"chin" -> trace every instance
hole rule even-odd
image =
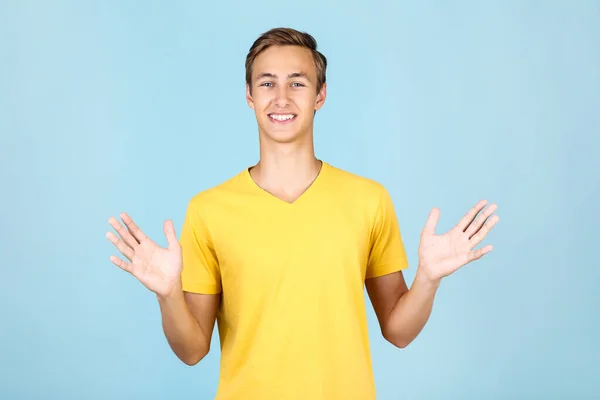
[[[280,130],[275,132],[271,131],[263,131],[265,136],[269,141],[282,144],[291,143],[301,141],[307,135],[297,131],[282,131]]]
[[[300,120],[293,123],[282,126],[273,125],[270,121],[266,121],[260,129],[264,137],[268,140],[277,143],[289,143],[298,142],[309,139],[310,132],[310,128],[299,124]]]

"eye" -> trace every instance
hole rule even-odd
[[[291,84],[293,85],[291,86],[300,87],[304,87],[305,85],[299,82],[295,82]]]
[[[271,82],[265,82],[263,83],[259,86],[263,86],[270,87],[268,86],[273,84]]]

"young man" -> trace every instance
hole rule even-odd
[[[493,249],[489,245],[473,251],[497,221],[494,204],[483,211],[486,201],[478,202],[451,231],[439,236],[434,232],[440,211],[433,209],[421,234],[417,274],[409,291],[402,274],[408,263],[392,201],[386,189],[376,182],[339,169],[315,157],[313,145],[313,118],[326,101],[326,60],[310,35],[290,29],[275,29],[261,35],[252,46],[246,59],[246,100],[255,113],[259,131],[260,155],[258,163],[219,185],[196,194],[189,203],[179,242],[171,220],[163,224],[169,247],[160,248],[140,230],[127,214],[120,214],[127,229],[114,218],[109,221],[120,237],[108,232],[107,237],[129,261],[112,256],[110,261],[132,274],[158,296],[165,335],[175,354],[186,364],[195,365],[208,353],[215,320],[218,324],[222,355],[217,400],[278,399],[375,399],[375,392],[369,348],[364,290],[365,285],[384,337],[396,347],[405,347],[419,334],[429,317],[434,296],[442,278]]]

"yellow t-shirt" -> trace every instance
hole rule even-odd
[[[222,299],[217,321],[221,347],[220,377],[216,399],[221,400],[326,400],[375,399],[375,392],[368,336],[364,284],[365,279],[405,269],[408,263],[392,201],[386,189],[378,182],[344,171],[324,162],[319,175],[299,199],[292,203],[285,202],[265,191],[255,183],[247,169],[223,183],[195,195],[190,201],[182,229],[183,269],[183,291],[211,294],[221,293]]]

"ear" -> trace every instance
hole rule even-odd
[[[254,110],[255,109],[254,104],[254,102],[252,96],[250,92],[250,87],[247,83],[246,86],[246,100],[250,108]]]
[[[324,105],[327,94],[327,85],[325,82],[317,95],[316,101],[315,104],[315,111],[319,110],[323,105]]]

